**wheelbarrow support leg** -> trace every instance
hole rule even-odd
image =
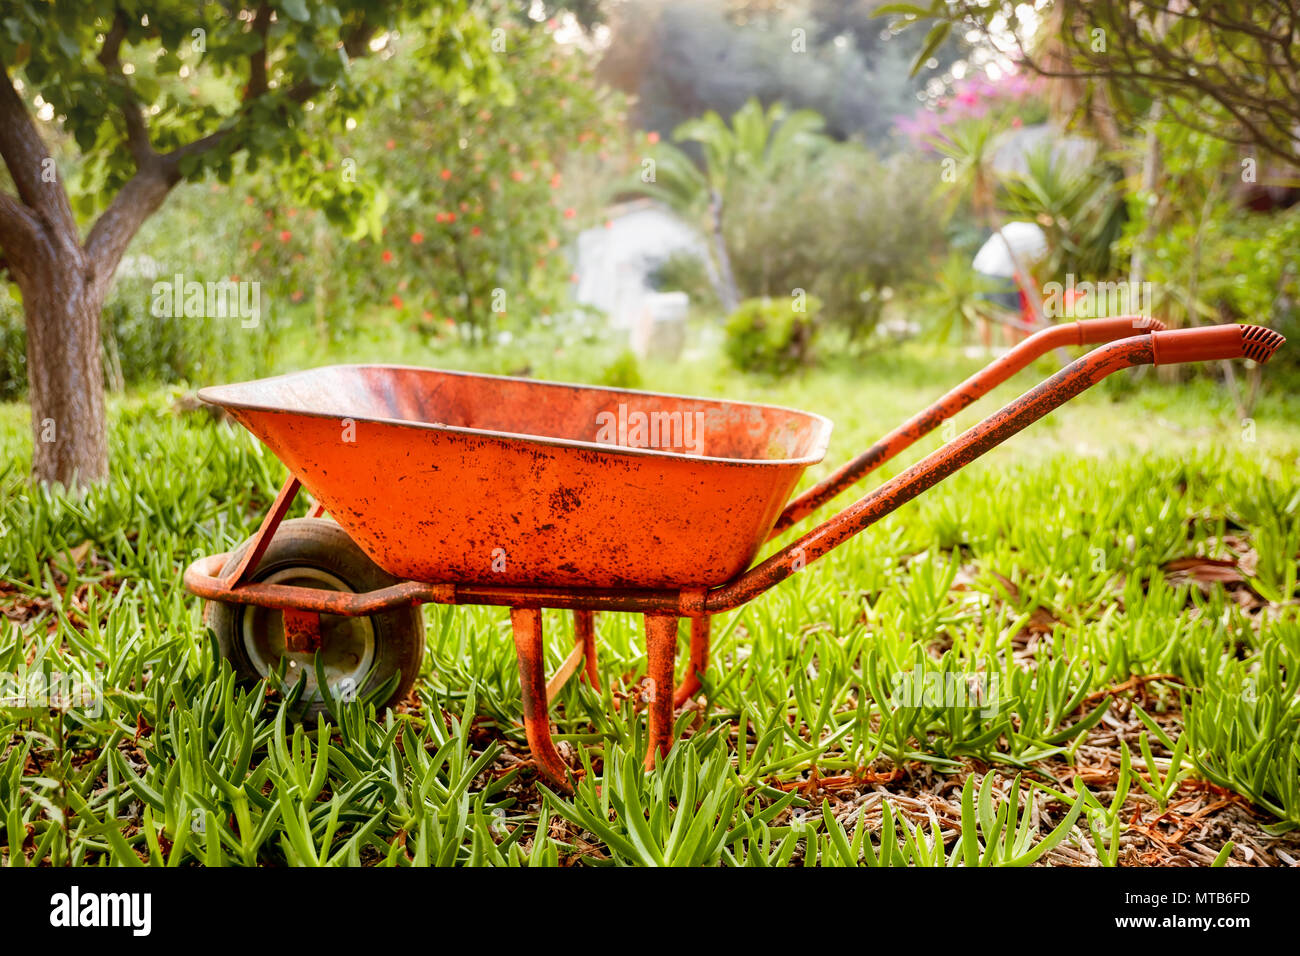
[[[247,578],[257,567],[266,551],[275,532],[286,516],[301,486],[297,478],[290,475],[282,486],[253,539],[253,544],[245,554],[239,564],[224,581],[226,588],[234,587],[245,582]]]
[[[701,678],[707,670],[710,648],[711,617],[705,616],[690,619],[690,658],[688,670],[681,684],[674,693],[674,706],[681,706],[692,699],[701,690]]]
[[[644,768],[653,769],[659,756],[666,756],[672,744],[674,708],[674,669],[678,624],[676,615],[646,614],[645,622],[648,662],[649,691],[648,710],[649,738]]]
[[[518,659],[526,735],[532,756],[540,771],[547,779],[565,792],[571,792],[566,767],[555,748],[549,725],[541,610],[534,608],[512,608],[511,620]]]
[[[594,622],[594,612],[589,610],[574,610],[575,642],[581,645],[583,649],[584,661],[583,677],[593,689],[598,689],[599,685],[596,660],[596,652]]]

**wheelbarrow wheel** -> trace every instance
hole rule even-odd
[[[334,696],[365,696],[399,673],[397,684],[380,706],[388,708],[407,696],[418,674],[425,644],[420,607],[401,607],[362,617],[320,614],[320,656],[328,684]],[[387,587],[400,582],[375,564],[339,525],[324,518],[304,518],[283,521],[248,580],[263,583],[359,593]],[[305,678],[300,716],[310,720],[326,710],[315,672],[315,652],[297,653],[286,648],[283,613],[277,609],[212,601],[205,605],[205,621],[215,634],[220,654],[231,663],[238,679],[255,680],[276,672],[282,658],[287,658],[285,681],[290,686]],[[252,543],[251,538],[233,552],[220,573],[230,575]]]

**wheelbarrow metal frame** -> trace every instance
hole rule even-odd
[[[239,563],[226,576],[219,575],[230,554],[218,554],[198,559],[185,570],[184,583],[190,591],[208,600],[276,608],[286,611],[286,636],[294,650],[310,648],[319,637],[319,614],[368,615],[390,608],[428,603],[509,606],[520,671],[525,729],[531,751],[541,771],[556,785],[567,789],[567,768],[553,745],[547,707],[567,680],[578,673],[594,687],[597,681],[593,614],[598,611],[640,612],[645,617],[649,680],[649,740],[645,762],[648,769],[672,746],[673,708],[697,694],[708,663],[711,616],[747,603],[1115,371],[1135,366],[1245,357],[1264,363],[1285,340],[1276,332],[1257,326],[1228,325],[1168,331],[1157,321],[1126,318],[1071,322],[1035,334],[787,505],[770,537],[800,520],[1046,352],[1060,346],[1104,342],[1051,377],[727,583],[710,589],[655,590],[543,587],[404,582],[374,592],[350,593],[251,582],[249,578],[302,486],[292,475],[284,484]],[[575,647],[550,682],[545,677],[541,610],[547,608],[575,611]],[[678,619],[691,619],[690,666],[682,684],[673,689]]]

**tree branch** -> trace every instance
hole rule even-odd
[[[105,36],[102,48],[97,58],[99,63],[104,67],[110,83],[119,89],[122,97],[120,109],[126,127],[128,148],[138,168],[142,169],[154,162],[157,155],[152,146],[142,110],[122,71],[122,65],[119,58],[121,45],[126,35],[129,25],[125,14],[119,7],[115,13],[113,25]]]
[[[133,136],[138,140],[131,150],[137,161],[137,172],[121,189],[90,230],[85,243],[92,287],[106,291],[126,249],[143,222],[159,208],[171,190],[182,179],[181,166],[183,159],[200,156],[220,146],[234,136],[233,148],[238,148],[242,132],[237,114],[226,125],[202,137],[164,153],[155,152],[149,142],[142,114],[137,108],[125,110],[129,144]],[[263,37],[259,49],[249,57],[249,81],[242,101],[244,105],[272,94],[267,73],[267,51],[271,12],[270,5],[263,3],[258,9],[252,28]],[[100,62],[119,75],[118,54],[127,24],[119,13],[100,53]],[[366,54],[376,27],[364,22],[351,28],[340,38],[345,51],[353,58]],[[302,103],[319,91],[319,84],[303,81],[282,94],[291,102]],[[137,120],[139,132],[131,132]]]
[[[1162,0],[1138,0],[1131,5],[1102,2],[1091,4],[1063,0],[1062,42],[1074,62],[1048,63],[1030,52],[1031,43],[1018,29],[1012,31],[1015,51],[1004,50],[1038,74],[1055,79],[1106,81],[1124,89],[1150,92],[1154,88],[1177,115],[1173,100],[1184,99],[1193,110],[1208,97],[1231,118],[1222,122],[1189,123],[1192,127],[1229,142],[1251,144],[1290,163],[1300,163],[1300,88],[1288,31],[1264,29],[1245,15],[1230,17],[1203,4],[1188,8]],[[976,26],[996,49],[1005,49],[988,27],[990,11],[1005,5],[963,0],[951,14]],[[1196,30],[1184,45],[1172,46],[1163,41],[1169,32],[1166,19],[1191,24]],[[1100,51],[1090,48],[1092,29],[1100,28],[1108,38],[1107,49]],[[1287,14],[1293,27],[1297,14],[1293,5]]]
[[[5,192],[0,192],[0,248],[4,253],[4,259],[0,259],[0,275],[8,266],[22,272],[28,269],[34,252],[49,244],[39,221],[32,211],[15,197]]]
[[[0,83],[0,154],[14,182],[20,200],[42,223],[75,240],[76,225],[66,193],[58,178],[43,176],[50,157],[26,107],[13,85],[6,68],[0,63],[0,74],[4,81]]]
[[[97,292],[106,292],[126,249],[144,221],[159,208],[179,179],[169,175],[156,164],[134,175],[118,192],[108,207],[95,222],[86,239],[85,246],[90,274],[88,278],[89,285]]]
[[[249,80],[243,98],[243,102],[248,102],[265,94],[269,88],[267,67],[268,49],[268,35],[272,13],[270,5],[264,2],[259,6],[251,30],[260,36],[261,42],[259,47],[250,57],[250,71]]]

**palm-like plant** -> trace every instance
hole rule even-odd
[[[1123,199],[1115,174],[1100,164],[1079,165],[1045,147],[1027,154],[1025,171],[1006,176],[1004,205],[1012,215],[1038,222],[1047,232],[1049,253],[1044,272],[1049,275],[1060,275],[1066,272],[1092,276],[1104,276],[1110,274],[1111,246],[1122,234],[1125,215]]]
[[[732,116],[730,125],[713,111],[683,123],[674,132],[674,141],[697,143],[704,161],[701,167],[681,147],[662,143],[655,152],[655,180],[642,190],[666,203],[686,220],[699,225],[710,235],[714,284],[720,301],[727,314],[735,310],[740,300],[723,234],[723,221],[728,202],[739,186],[771,182],[778,176],[797,175],[831,140],[823,134],[823,117],[810,110],[787,111],[780,102],[764,109],[757,99],[751,98]]]
[[[929,137],[928,141],[953,163],[952,174],[944,182],[952,191],[953,206],[968,198],[975,213],[995,235],[1000,234],[1003,224],[996,201],[1000,178],[994,166],[998,130],[991,120],[979,116],[951,125],[942,135]],[[1015,249],[1008,244],[1008,250],[1039,323],[1043,321],[1042,304],[1027,264],[1023,262]]]

